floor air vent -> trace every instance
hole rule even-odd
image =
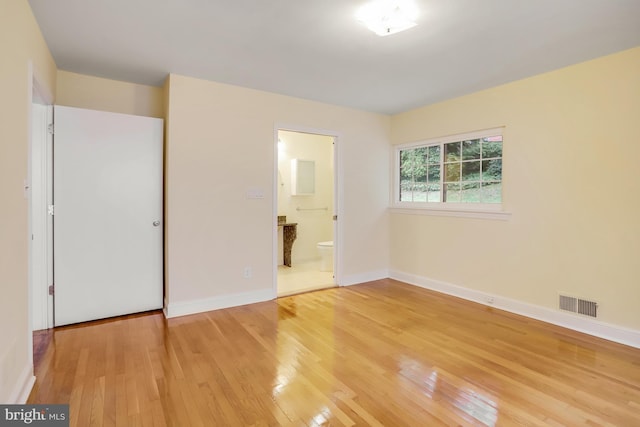
[[[559,307],[561,310],[568,311],[592,317],[597,317],[597,303],[595,302],[578,298],[564,295],[559,295]]]

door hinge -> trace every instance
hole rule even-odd
[[[52,123],[47,126],[47,130],[49,134],[54,135],[55,131],[54,124]]]
[[[333,221],[337,221],[338,217],[337,215],[333,215]]]
[[[54,295],[54,285],[50,285],[48,288],[48,294],[50,295]]]
[[[48,205],[48,215],[54,216],[55,212],[54,205]]]

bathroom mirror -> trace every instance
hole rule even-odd
[[[292,195],[296,196],[305,195],[313,195],[315,192],[315,161],[310,160],[292,159],[291,164],[292,191]]]

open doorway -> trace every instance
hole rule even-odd
[[[49,207],[52,203],[52,151],[53,99],[52,94],[35,78],[33,66],[30,63],[31,87],[31,104],[29,112],[29,121],[30,125],[28,159],[28,173],[25,183],[25,194],[28,198],[28,258],[29,268],[28,272],[29,288],[29,328],[30,332],[28,341],[30,362],[37,364],[45,352],[52,337],[53,319],[53,297],[49,292],[49,287],[53,282],[53,257],[52,236],[53,228],[52,217],[49,213]]]
[[[337,257],[335,255],[336,240],[335,223],[336,201],[335,145],[336,139],[334,135],[278,129],[277,134],[277,169],[276,173],[277,211],[277,296],[283,296],[336,286],[335,274]]]
[[[28,190],[29,210],[29,271],[31,327],[33,331],[53,328],[53,297],[49,291],[49,286],[53,284],[53,252],[52,241],[53,224],[49,209],[52,204],[52,141],[53,107],[50,103],[50,99],[35,79],[33,83],[32,100],[30,113],[31,129],[30,133]]]

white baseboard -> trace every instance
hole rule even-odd
[[[382,270],[364,273],[352,275],[346,275],[342,277],[341,283],[339,283],[339,286],[349,286],[363,283],[371,281],[379,280],[384,279],[389,277],[389,271],[385,269],[386,270]]]
[[[8,404],[25,404],[27,401],[32,389],[36,379],[33,373],[33,365],[29,361],[24,367],[22,372],[17,381],[14,388],[9,396]]]
[[[275,298],[274,289],[263,289],[263,290],[227,295],[196,300],[171,303],[165,300],[165,304],[163,310],[166,318],[170,318],[205,312],[220,309],[244,305],[271,300]]]
[[[503,297],[424,277],[398,271],[390,270],[389,277],[409,284],[465,299],[471,301],[563,327],[640,349],[640,331],[595,320],[572,314]]]

